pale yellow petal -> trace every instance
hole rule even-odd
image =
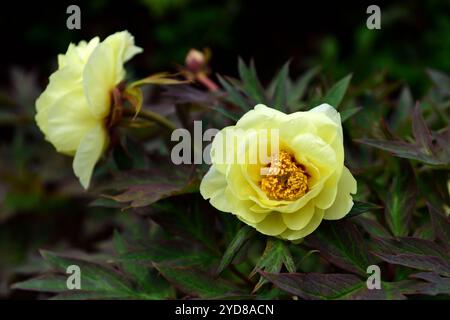
[[[203,178],[200,185],[200,192],[204,199],[209,199],[215,194],[219,192],[224,192],[227,185],[226,179],[224,175],[216,170],[212,165]]]
[[[343,218],[351,209],[353,205],[353,201],[350,194],[355,194],[357,190],[357,183],[356,181],[348,169],[344,167],[342,174],[337,186],[338,192],[335,201],[331,207],[325,210],[324,219],[329,220],[335,220]]]
[[[48,127],[46,131],[46,138],[53,144],[57,151],[73,156],[81,141],[90,130],[100,123],[97,119],[93,118],[89,110],[81,88],[79,88],[67,93],[63,96],[55,101],[46,114]]]
[[[312,218],[309,222],[303,229],[299,230],[291,230],[289,229],[284,232],[280,235],[281,238],[292,241],[301,239],[307,236],[317,229],[317,228],[320,224],[323,218],[324,212],[324,210],[316,208],[314,214]]]
[[[295,212],[287,213],[281,213],[284,222],[289,229],[294,230],[300,230],[306,227],[311,220],[313,216],[315,211],[315,207],[313,203],[309,203],[309,204],[303,207],[299,210]]]
[[[108,143],[108,137],[105,128],[100,124],[91,129],[82,139],[76,152],[73,163],[73,169],[75,174],[79,179],[82,186],[86,189],[88,188],[95,165],[100,158]]]
[[[243,201],[238,199],[233,193],[228,186],[224,191],[220,190],[214,193],[210,199],[211,205],[217,209],[223,212],[227,212],[232,213],[240,218],[250,224],[254,224],[260,222],[267,216],[268,212],[255,212],[250,210],[250,207],[254,204],[250,201]]]
[[[109,113],[111,102],[111,98],[112,90],[117,83],[115,78],[116,70],[114,53],[109,45],[101,43],[95,49],[88,60],[83,73],[83,84],[86,97],[92,114],[99,119],[105,118]]]
[[[260,222],[256,224],[255,228],[260,232],[266,235],[273,236],[277,236],[284,232],[287,228],[280,214],[269,214],[265,219]]]
[[[245,114],[240,118],[236,124],[236,128],[245,129],[261,129],[279,128],[281,122],[287,120],[287,115],[282,112],[266,106],[262,104],[258,104],[251,110]]]

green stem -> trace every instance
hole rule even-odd
[[[148,110],[140,110],[137,116],[138,117],[155,122],[171,131],[177,129],[177,126],[171,121],[155,112]],[[129,110],[124,110],[124,115],[134,116],[135,115],[133,111]]]

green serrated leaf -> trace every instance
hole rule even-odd
[[[55,268],[65,273],[68,267],[72,265],[75,265],[79,267],[81,272],[81,285],[83,290],[87,288],[91,291],[113,291],[118,293],[128,295],[133,293],[133,288],[127,279],[113,269],[99,264],[78,259],[61,256],[51,252],[43,250],[41,250],[41,254],[48,263]]]
[[[143,291],[148,293],[152,293],[156,291],[153,285],[154,284],[153,280],[150,275],[150,267],[137,263],[124,260],[121,262],[121,266],[124,272],[138,285],[139,289]],[[128,246],[125,240],[119,232],[115,231],[113,236],[113,240],[114,246],[116,252],[119,257],[125,255],[129,252]]]
[[[262,86],[257,76],[253,60],[250,64],[250,68],[248,68],[243,60],[239,57],[238,63],[238,67],[240,76],[244,87],[244,91],[256,104],[261,103],[265,103],[266,99],[264,91]]]
[[[297,79],[297,80],[292,86],[289,92],[288,101],[288,105],[293,105],[302,99],[306,91],[306,89],[313,78],[318,74],[320,70],[320,66],[317,66],[310,69]],[[295,111],[297,110],[292,110]]]
[[[242,294],[241,290],[232,284],[224,281],[220,279],[216,279],[207,275],[204,271],[192,268],[184,268],[164,266],[156,263],[155,266],[162,275],[170,282],[184,293],[202,298],[224,298]]]
[[[357,113],[363,108],[359,107],[356,107],[354,108],[346,109],[340,112],[341,118],[341,122],[343,123]]]
[[[233,239],[227,248],[217,269],[216,273],[219,274],[230,264],[239,251],[243,246],[255,233],[254,229],[248,226],[244,226],[238,231]]]
[[[272,105],[275,108],[283,111],[287,111],[287,82],[289,73],[289,69],[290,61],[288,61],[280,70],[275,79],[275,90]]]
[[[444,72],[432,69],[427,69],[427,73],[428,75],[435,85],[438,88],[443,92],[449,96],[450,96],[450,77],[446,74]]]
[[[67,282],[67,277],[62,276],[58,275],[45,275],[36,278],[13,284],[11,289],[17,289],[34,291],[47,292],[64,292],[68,290],[66,280]]]
[[[398,173],[395,175],[393,183],[390,190],[387,193],[386,199],[385,216],[388,225],[390,229],[395,236],[407,236],[409,232],[412,214],[415,206],[416,196],[417,193],[416,184],[414,177],[414,173],[411,167],[408,163],[404,163],[398,170]]]
[[[250,275],[252,278],[258,271],[262,271],[274,273],[280,272],[283,265],[285,265],[286,269],[290,272],[295,272],[296,268],[290,252],[285,242],[281,240],[277,239],[268,239],[265,250]],[[261,288],[266,282],[266,281],[262,276],[252,292],[255,292]]]
[[[224,88],[228,95],[227,99],[232,103],[237,106],[241,108],[244,112],[248,111],[250,108],[249,104],[239,92],[223,78],[219,75],[217,75],[217,77],[219,81]]]
[[[378,237],[382,237],[387,238],[391,237],[391,235],[387,229],[377,221],[376,220],[361,216],[359,216],[354,219],[354,221],[359,225],[367,232],[371,235]]]
[[[350,74],[337,82],[329,89],[325,95],[322,100],[323,103],[327,103],[336,108],[337,109],[342,101],[344,97],[351,79],[352,75]]]
[[[378,205],[371,203],[359,201],[354,201],[353,207],[350,211],[346,216],[346,218],[351,218],[359,215],[365,212],[382,209],[382,207]]]
[[[442,212],[432,205],[428,203],[427,205],[428,209],[431,219],[433,229],[434,237],[440,240],[445,246],[450,246],[450,219]]]

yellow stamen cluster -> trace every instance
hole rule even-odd
[[[263,176],[261,182],[261,188],[267,195],[270,199],[277,200],[296,200],[305,194],[308,190],[308,176],[303,166],[295,161],[295,157],[286,151],[280,151],[277,158],[275,156],[268,166],[268,174]]]

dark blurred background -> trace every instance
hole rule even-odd
[[[38,254],[38,248],[65,249],[77,248],[93,253],[111,234],[115,226],[128,224],[129,215],[112,214],[111,210],[87,207],[90,201],[81,189],[71,171],[71,158],[58,155],[34,125],[34,101],[47,84],[48,77],[56,68],[57,54],[66,52],[69,43],[98,36],[102,39],[112,33],[126,29],[135,36],[137,45],[144,47],[144,53],[136,56],[126,69],[136,77],[162,71],[175,71],[177,65],[183,64],[186,54],[190,48],[209,48],[213,51],[211,65],[214,72],[236,76],[238,55],[247,60],[254,57],[260,78],[266,83],[288,59],[292,59],[291,73],[297,75],[314,66],[321,65],[323,74],[332,82],[352,72],[352,83],[359,83],[384,71],[388,79],[410,87],[414,98],[421,97],[431,84],[425,73],[427,67],[450,73],[450,1],[429,0],[357,2],[339,1],[311,1],[165,0],[148,0],[118,1],[93,0],[89,1],[14,1],[2,2],[0,10],[1,55],[0,102],[0,297],[19,298],[35,298],[35,293],[11,291],[8,286],[46,268]],[[78,4],[81,9],[81,30],[66,29],[67,7],[71,4]],[[372,3],[381,7],[381,30],[366,29],[367,8]]]
[[[409,83],[415,91],[422,91],[426,82],[423,76],[424,67],[429,67],[446,71],[450,70],[450,2],[443,0],[419,1],[314,1],[162,0],[109,1],[102,0],[93,1],[11,2],[1,11],[2,53],[1,65],[2,73],[15,65],[30,69],[38,69],[43,79],[54,68],[56,54],[65,51],[69,42],[75,42],[98,35],[102,38],[116,31],[127,29],[136,37],[137,44],[145,48],[145,54],[136,57],[134,64],[139,74],[163,70],[173,67],[174,63],[182,63],[186,53],[191,47],[201,48],[210,47],[213,53],[212,66],[217,73],[236,74],[236,62],[238,54],[246,59],[255,58],[262,80],[266,79],[287,60],[291,58],[294,72],[319,63],[327,74],[337,78],[353,71],[357,81],[380,69],[386,69],[392,77]],[[366,9],[371,3],[381,7],[382,19],[382,30],[367,30],[366,25]],[[66,29],[67,5],[77,3],[81,9],[81,30],[70,30]]]

